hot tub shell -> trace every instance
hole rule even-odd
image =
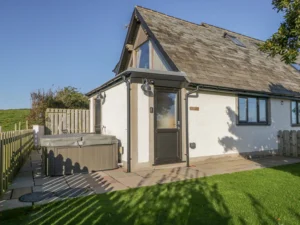
[[[110,135],[92,134],[63,134],[61,135],[50,135],[41,137],[40,141],[43,153],[43,167],[44,173],[48,176],[54,176],[67,175],[77,173],[89,173],[95,171],[113,169],[118,168],[118,141],[115,136]]]

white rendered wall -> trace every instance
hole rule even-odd
[[[120,143],[123,148],[122,160],[127,162],[127,88],[125,83],[122,83],[109,89],[104,92],[106,96],[104,100],[102,100],[101,110],[102,112],[102,134],[107,134],[116,136]]]
[[[189,106],[196,106],[201,109],[198,111],[193,111],[189,110],[189,142],[196,142],[196,149],[190,149],[190,157],[195,157],[217,155],[232,153],[271,150],[277,149],[277,134],[279,130],[288,129],[298,129],[290,125],[290,100],[271,99],[271,126],[241,126],[236,125],[236,96],[232,95],[226,95],[214,94],[207,92],[199,93],[199,98],[189,98]]]
[[[149,128],[150,130],[149,123],[149,96],[145,95],[141,88],[141,84],[138,84],[137,98],[138,106],[138,114],[137,112],[138,118],[138,133],[137,131],[138,137],[137,136],[138,144],[138,163],[149,162],[149,150],[150,152],[149,145]]]

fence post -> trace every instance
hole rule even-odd
[[[26,130],[28,130],[28,120],[26,120]]]
[[[278,155],[282,156],[283,154],[283,133],[284,132],[280,131],[278,133]]]
[[[3,136],[1,132],[0,133],[0,197],[3,193],[4,189],[3,180],[4,182],[3,172],[5,160],[3,156],[2,140],[2,136]],[[1,126],[0,129],[1,131]]]
[[[300,131],[297,131],[297,156],[300,156]]]
[[[290,147],[289,142],[290,144],[289,137],[289,131],[285,130],[283,132],[283,155],[288,156],[289,156],[289,149]]]
[[[297,157],[297,132],[294,130],[293,129],[290,133],[291,141],[291,148],[290,155],[294,155],[292,156]]]
[[[2,133],[2,126],[0,126],[0,133]]]

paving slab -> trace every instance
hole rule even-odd
[[[31,164],[25,164],[27,165],[23,165],[20,170],[19,172],[26,172],[33,171],[33,167],[32,169]]]
[[[158,181],[158,184],[162,184],[167,183],[176,182],[186,180],[184,177],[184,176],[179,175],[173,176],[166,176],[168,175],[164,176]]]
[[[38,169],[33,170],[33,175],[34,179],[41,178],[45,178],[46,176],[42,173],[42,169],[40,168]]]
[[[117,181],[122,184],[128,187],[133,188],[145,186],[149,186],[153,185],[158,184],[158,183],[160,179],[157,177],[146,178],[139,176],[132,176],[130,177],[116,178]]]
[[[33,178],[20,178],[18,179],[14,179],[12,183],[8,188],[10,190],[18,188],[31,187],[34,185]]]
[[[41,186],[42,188],[38,190],[41,191],[48,191],[53,192],[69,188],[69,186],[64,178],[65,177],[48,177],[44,178],[41,178],[35,179],[35,186],[34,190],[37,190],[36,186]]]
[[[156,170],[143,170],[134,172],[136,174],[140,176],[145,178],[146,177],[150,177],[154,176],[154,171]]]
[[[30,187],[24,187],[26,188],[21,188],[13,189],[12,191],[12,195],[11,199],[18,199],[23,195],[30,193],[32,193],[32,188]]]
[[[75,188],[79,188],[90,187],[90,183],[84,178],[80,178],[82,179],[71,180],[73,181],[67,181],[67,184],[70,186],[68,187]]]
[[[30,206],[32,206],[32,203],[25,202],[21,202],[17,199],[12,199],[10,200],[4,200],[0,201],[0,211],[16,208]]]
[[[94,173],[89,174],[89,176],[86,176],[85,179],[89,182],[102,180],[104,178],[110,177],[109,175],[103,172],[99,171]]]
[[[11,199],[12,191],[13,190],[9,190],[5,192],[0,198],[0,200],[7,200]]]
[[[32,178],[33,176],[32,171],[26,171],[22,172],[20,171],[15,178],[16,179],[23,178],[27,179],[28,178]]]
[[[50,185],[43,185],[40,191],[45,191],[54,192],[62,190],[69,188],[68,184],[65,182],[56,182],[58,183],[54,183]]]
[[[33,192],[40,192],[44,191],[43,186],[33,186],[32,189]]]
[[[148,170],[146,171],[139,171],[134,173],[145,178],[150,177],[161,177],[166,175],[170,176],[172,175],[174,176],[179,173],[180,169],[184,167],[179,167],[175,168],[161,169]]]
[[[205,174],[196,168],[190,167],[191,168],[184,167],[179,170],[178,174],[182,176],[186,179],[191,179],[203,177],[205,176]]]
[[[34,179],[35,185],[35,186],[42,185],[48,185],[58,182],[66,181],[64,180],[66,179],[62,176],[58,176],[60,177],[47,177]]]
[[[109,184],[102,186],[104,185],[100,185],[91,187],[92,190],[97,194],[99,194],[109,192],[123,190],[127,189],[129,188],[124,185],[118,182],[116,183]]]
[[[134,176],[136,175],[133,173],[127,173],[121,170],[110,170],[106,171],[102,171],[109,176],[113,177],[114,178],[120,178]]]
[[[94,193],[94,191],[92,189],[88,188],[69,188],[65,189],[54,192],[54,195],[60,198],[67,198],[80,197],[89,195]]]
[[[30,157],[32,161],[39,160],[43,159],[41,158],[42,156],[43,155],[37,152],[35,153],[31,153]]]

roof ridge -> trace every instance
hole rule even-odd
[[[140,8],[150,11],[158,13],[168,17],[174,18],[182,21],[185,22],[196,25],[197,26],[201,26],[203,25],[199,24],[189,21],[173,16],[157,11],[152,9],[148,8],[138,5],[136,5],[135,8],[139,7]]]
[[[174,18],[182,21],[185,22],[196,25],[197,26],[202,26],[202,24],[214,27],[220,29],[228,31],[232,33],[233,33],[249,38],[262,42],[264,42],[264,41],[259,39],[242,34],[234,31],[228,30],[228,29],[213,25],[203,22],[198,24],[193,22],[189,21],[173,16],[160,12],[155,10],[138,5],[136,5],[135,8],[139,8],[138,7],[146,10],[158,13],[168,17]]]

